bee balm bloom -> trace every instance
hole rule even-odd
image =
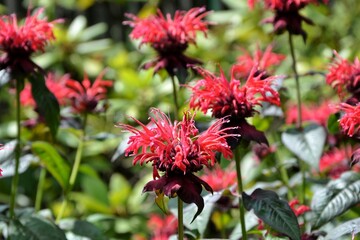
[[[20,71],[26,73],[30,73],[40,68],[29,58],[34,52],[43,52],[47,43],[51,40],[55,39],[53,32],[54,23],[62,21],[60,20],[56,20],[49,23],[46,18],[40,19],[39,16],[43,13],[44,9],[40,9],[33,15],[28,15],[22,25],[19,25],[15,14],[0,17],[0,46],[2,51],[4,52],[0,60],[0,69],[6,69],[14,71]]]
[[[133,163],[142,165],[151,162],[153,169],[153,180],[146,184],[143,191],[159,191],[170,197],[178,197],[186,203],[194,203],[198,206],[198,210],[194,218],[201,213],[204,206],[204,201],[200,194],[202,190],[203,185],[207,191],[212,192],[212,189],[207,183],[196,176],[193,173],[200,170],[205,166],[213,166],[216,161],[216,152],[222,153],[225,158],[232,158],[231,148],[227,145],[226,138],[231,136],[225,133],[226,129],[220,129],[221,125],[227,120],[221,119],[216,122],[205,131],[199,134],[198,130],[195,126],[194,117],[189,112],[185,113],[182,120],[173,124],[167,116],[158,109],[151,109],[150,124],[145,125],[134,119],[143,129],[138,129],[132,126],[124,124],[117,124],[117,126],[133,134],[130,138],[128,144],[125,154],[134,157]],[[159,172],[165,172],[161,177]]]
[[[260,143],[268,143],[263,133],[257,130],[252,126],[247,123],[246,118],[251,117],[256,112],[255,107],[263,102],[267,102],[276,105],[280,105],[280,100],[278,92],[270,86],[277,77],[263,77],[264,73],[258,74],[257,67],[253,67],[247,79],[241,85],[241,81],[235,78],[238,74],[236,64],[231,69],[231,78],[229,82],[226,78],[224,73],[220,68],[220,77],[202,68],[197,68],[198,72],[203,78],[196,83],[195,86],[191,87],[192,93],[190,100],[190,107],[194,109],[199,109],[204,113],[210,110],[212,111],[212,116],[218,118],[229,117],[230,122],[224,123],[223,127],[230,127],[232,132],[239,135],[247,141],[254,140]],[[228,139],[229,143],[232,147],[236,146],[238,142],[232,143],[235,138]]]
[[[155,49],[159,56],[154,60],[144,65],[145,70],[153,66],[156,72],[162,69],[166,69],[169,74],[173,75],[181,69],[186,69],[188,64],[199,64],[201,61],[185,56],[183,53],[187,48],[189,44],[196,44],[196,33],[199,32],[207,33],[209,23],[202,19],[208,14],[203,7],[199,8],[193,8],[188,11],[176,11],[173,20],[169,13],[165,16],[158,10],[157,16],[151,16],[143,20],[132,14],[126,14],[132,20],[123,22],[133,28],[130,37],[133,39],[141,39],[141,44],[150,44]]]

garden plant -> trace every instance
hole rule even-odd
[[[127,1],[107,0],[45,1],[16,1],[20,7],[15,12],[11,3],[0,4],[0,239],[25,240],[56,239],[111,239],[154,240],[177,239],[289,239],[294,240],[357,239],[360,229],[360,65],[359,59],[360,7],[356,0],[291,0]]]

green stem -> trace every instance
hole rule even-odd
[[[19,171],[21,144],[20,145],[21,140],[21,136],[20,113],[21,110],[20,99],[21,86],[20,81],[15,81],[16,83],[16,118],[17,134],[16,138],[15,159],[15,164],[14,175],[12,181],[11,193],[10,204],[10,216],[11,218],[15,218],[15,212],[16,198],[19,179]]]
[[[41,208],[41,202],[42,202],[44,186],[46,177],[46,170],[45,168],[41,168],[39,179],[37,190],[35,204],[35,210],[36,212],[40,210]]]
[[[86,129],[87,119],[87,115],[85,112],[83,123],[83,129],[81,137],[80,135],[79,143],[75,157],[74,163],[70,176],[67,188],[65,192],[64,200],[63,201],[61,206],[60,211],[56,219],[57,224],[61,219],[65,211],[67,203],[68,203],[69,194],[73,188],[73,187],[75,183],[76,179],[79,169],[81,161],[84,144],[84,141],[86,133],[85,131]]]
[[[184,238],[184,234],[183,217],[183,204],[182,200],[178,197],[178,240],[183,240]]]
[[[171,75],[171,79],[173,88],[173,93],[174,105],[175,119],[177,119],[178,115],[179,108],[178,99],[177,88],[174,76]]]
[[[245,150],[241,146],[236,147],[235,152],[235,158],[237,177],[238,186],[239,200],[239,206],[240,216],[240,220],[242,235],[242,240],[247,240],[247,236],[245,222],[245,211],[242,199],[243,185],[242,181],[241,168],[241,150]]]
[[[294,48],[292,35],[293,34],[289,33],[289,41],[290,49],[292,60],[292,66],[294,74],[296,85],[297,104],[297,110],[298,114],[297,119],[297,127],[298,129],[302,129],[302,119],[301,100],[301,96],[300,87],[299,76],[297,70],[296,58]]]

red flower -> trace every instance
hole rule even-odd
[[[83,81],[81,82],[74,80],[69,79],[66,83],[66,88],[67,86],[69,92],[68,95],[72,102],[72,107],[75,112],[80,113],[89,113],[97,111],[96,108],[100,100],[106,99],[107,88],[112,87],[113,83],[112,81],[103,79],[104,71],[102,73],[101,72],[92,84],[87,75],[85,74]]]
[[[336,88],[338,93],[340,97],[344,97],[344,91],[345,89],[350,92],[354,96],[352,98],[357,101],[354,102],[359,102],[360,98],[360,63],[358,58],[355,59],[354,63],[350,63],[348,60],[344,59],[335,51],[334,52],[335,56],[332,63],[331,62],[328,69],[329,73],[326,76],[326,82],[333,87]]]
[[[310,19],[300,15],[299,11],[307,5],[312,3],[317,4],[319,0],[264,0],[265,7],[275,12],[275,16],[264,20],[265,23],[271,23],[274,25],[274,29],[275,33],[280,34],[286,31],[292,34],[298,35],[302,35],[305,41],[307,33],[302,29],[302,22],[310,24],[314,24]],[[248,4],[252,9],[257,1],[258,0],[248,0]],[[326,3],[329,1],[325,0],[322,2]]]
[[[60,104],[63,105],[65,104],[68,97],[69,91],[65,86],[66,81],[70,79],[70,76],[66,74],[60,77],[56,76],[52,73],[49,73],[45,79],[46,85],[50,92],[52,92]],[[36,105],[35,101],[33,98],[31,91],[31,86],[28,82],[26,84],[20,95],[20,101],[22,105],[35,107]]]
[[[351,137],[355,134],[358,134],[360,125],[360,105],[354,106],[350,105],[346,103],[341,103],[338,108],[346,113],[344,115],[340,120],[339,119],[340,125],[345,133]]]
[[[295,199],[294,199],[289,202],[289,205],[297,217],[302,215],[306,212],[311,211],[311,208],[309,206],[303,205],[299,205],[299,200]]]
[[[231,165],[226,169],[222,169],[220,166],[216,165],[213,169],[209,170],[210,169],[205,169],[204,171],[204,175],[201,176],[201,179],[209,184],[214,191],[220,191],[228,188],[235,184],[237,181],[237,176],[233,166]]]
[[[243,76],[238,76],[241,77],[248,77],[248,76],[251,71],[253,67],[253,66],[258,65],[259,70],[257,71],[261,72],[265,72],[266,71],[273,66],[277,66],[278,65],[284,60],[286,56],[281,54],[277,54],[273,52],[272,51],[272,45],[268,46],[264,52],[262,52],[257,46],[257,49],[253,55],[253,56],[248,52],[245,51],[245,54],[237,58],[237,62],[238,62],[237,66],[240,71],[238,72],[244,73]]]
[[[257,105],[261,105],[262,102],[268,102],[276,105],[280,105],[280,100],[278,92],[270,86],[277,77],[263,77],[263,73],[257,74],[257,67],[253,67],[245,83],[241,84],[240,80],[234,78],[240,72],[238,66],[234,65],[231,70],[231,78],[230,83],[226,78],[224,72],[220,68],[220,77],[202,68],[197,68],[198,72],[203,78],[196,83],[192,88],[192,94],[190,100],[190,107],[194,109],[199,109],[204,113],[211,109],[212,116],[218,118],[229,116],[230,122],[224,124],[224,127],[232,127],[232,131],[239,135],[246,140],[254,140],[260,143],[268,143],[264,135],[246,122],[245,118],[252,116],[257,111],[253,108]],[[234,129],[235,126],[239,128]],[[229,140],[235,140],[233,138]],[[229,144],[233,146],[231,142]]]
[[[35,63],[30,60],[30,55],[38,51],[44,51],[45,47],[49,41],[55,39],[53,32],[54,23],[60,22],[62,20],[56,20],[49,23],[46,18],[40,20],[39,17],[45,9],[41,8],[33,16],[28,15],[25,20],[23,25],[19,25],[15,14],[8,16],[2,16],[0,19],[0,44],[2,49],[5,53],[0,61],[0,68],[5,69],[18,70],[26,73],[33,72],[34,70],[39,68]]]
[[[203,6],[200,8],[193,8],[188,11],[176,11],[173,20],[169,13],[165,16],[158,10],[157,16],[151,16],[143,20],[132,14],[126,14],[132,20],[123,22],[133,28],[133,30],[129,36],[133,39],[141,39],[141,44],[149,44],[158,52],[158,58],[144,65],[145,69],[152,67],[155,67],[155,72],[164,68],[173,76],[174,72],[180,68],[186,68],[188,64],[197,64],[201,62],[183,55],[189,44],[196,44],[196,33],[199,31],[206,34],[209,23],[202,19],[208,14]]]
[[[174,215],[168,215],[164,217],[155,214],[151,214],[149,219],[147,223],[148,228],[152,231],[152,235],[151,240],[168,240],[170,236],[176,233],[178,223]]]
[[[151,109],[150,123],[147,126],[134,119],[142,128],[141,130],[129,125],[121,124],[121,123],[116,126],[134,134],[129,140],[125,154],[129,156],[134,156],[133,163],[142,165],[145,163],[152,162],[154,180],[146,184],[143,191],[160,191],[170,197],[175,197],[176,195],[186,203],[194,203],[198,206],[198,210],[194,218],[202,211],[204,204],[202,197],[200,195],[203,186],[212,193],[211,187],[205,182],[192,174],[204,168],[202,166],[210,166],[214,165],[216,160],[215,156],[216,152],[221,152],[225,158],[232,158],[232,153],[225,139],[231,135],[225,133],[226,129],[219,129],[225,120],[221,119],[216,122],[205,131],[200,134],[195,126],[194,117],[189,112],[185,113],[182,121],[172,124],[169,118],[158,109]],[[166,173],[160,177],[158,170]]]
[[[338,178],[344,172],[350,170],[350,155],[352,151],[351,147],[345,147],[343,148],[335,148],[323,154],[323,155],[320,160],[319,167],[320,172],[325,173],[332,178]]]
[[[311,121],[323,126],[326,126],[327,124],[328,119],[330,115],[336,112],[336,108],[335,110],[328,101],[324,101],[324,102],[317,106],[316,105],[312,105],[306,106],[307,105],[302,105],[301,109],[302,113],[302,121]],[[287,108],[286,115],[286,120],[285,120],[287,124],[292,124],[297,122],[297,114],[298,114],[296,105],[291,105]]]

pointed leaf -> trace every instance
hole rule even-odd
[[[32,75],[29,78],[31,83],[31,87],[32,95],[35,101],[40,115],[44,117],[47,125],[50,129],[51,134],[54,136],[56,135],[60,122],[60,109],[59,104],[56,98],[52,92],[50,92],[45,83],[44,75],[40,74]]]
[[[37,141],[32,144],[32,149],[33,153],[39,157],[41,162],[45,167],[52,175],[58,182],[62,187],[64,189],[66,188],[67,184],[70,174],[70,168],[65,160],[64,160],[53,146],[47,142]]]
[[[303,130],[299,130],[295,128],[290,129],[283,133],[281,137],[284,144],[287,148],[302,160],[304,161],[314,168],[318,169],[319,165],[320,158],[323,152],[323,148],[325,143],[326,137],[326,131],[321,125],[312,124],[307,126]]]
[[[108,238],[104,236],[104,235],[96,226],[91,223],[87,221],[71,219],[63,219],[59,224],[60,228],[66,231],[69,231],[76,235],[79,239],[91,239],[104,240]]]
[[[158,190],[155,191],[156,195],[155,202],[160,209],[166,214],[168,213],[168,209],[167,205],[168,201],[168,198],[165,198],[164,192],[162,192]]]
[[[272,191],[257,188],[250,196],[243,192],[242,194],[244,207],[249,211],[253,209],[256,216],[257,216],[272,228],[275,230],[288,236],[294,240],[300,240],[301,238],[300,229],[297,220],[296,216],[286,201],[280,199],[276,193]]]
[[[345,212],[353,206],[360,203],[360,174],[353,172],[344,172],[339,179],[333,180],[328,183],[328,185],[315,193],[311,204],[311,208],[316,215],[314,227],[319,227]]]
[[[360,232],[360,218],[358,218],[346,222],[330,230],[327,234],[325,238],[325,240],[336,240],[343,236],[347,234],[354,234],[354,235]]]

